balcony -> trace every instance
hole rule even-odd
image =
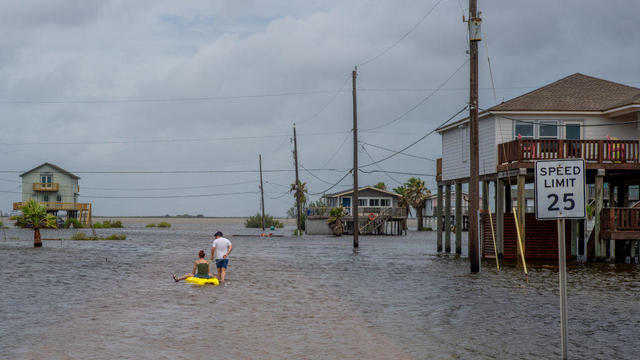
[[[498,145],[498,170],[507,170],[517,168],[533,168],[535,160],[584,158],[587,168],[624,169],[635,169],[640,170],[639,148],[639,142],[635,140],[568,140],[546,139],[520,139]]]
[[[46,191],[57,192],[59,189],[59,184],[57,183],[33,183],[33,191]]]
[[[48,211],[55,211],[59,210],[70,211],[88,211],[92,208],[90,203],[78,203],[56,202],[39,202],[44,205]],[[13,202],[13,210],[20,210],[24,203],[22,202]]]

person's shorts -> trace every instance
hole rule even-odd
[[[224,268],[226,269],[228,265],[229,259],[227,258],[223,259],[216,259],[216,267],[219,268]]]
[[[210,278],[208,274],[203,275],[201,274],[194,274],[194,277],[199,278],[208,279]]]

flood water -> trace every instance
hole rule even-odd
[[[189,272],[199,249],[210,249],[211,234],[219,229],[229,235],[253,233],[241,226],[196,225],[178,224],[169,229],[147,229],[139,226],[116,230],[98,230],[100,235],[123,232],[129,237],[123,241],[45,241],[43,249],[32,249],[32,230],[7,229],[0,241],[0,359],[105,359],[124,358],[147,359],[190,359],[203,357],[221,359],[543,359],[560,357],[558,281],[557,268],[545,266],[530,269],[528,284],[519,268],[507,266],[497,273],[494,262],[483,262],[480,274],[470,274],[468,259],[436,254],[435,233],[410,232],[406,237],[361,237],[359,251],[354,254],[350,237],[339,238],[320,236],[291,237],[291,229],[277,231],[287,236],[280,238],[238,237],[228,236],[234,245],[226,285],[199,287],[173,281],[170,274]],[[570,264],[568,276],[569,334],[569,358],[640,359],[640,270],[638,265]],[[43,231],[43,237],[69,237],[70,231]]]

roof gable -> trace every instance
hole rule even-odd
[[[399,194],[380,189],[372,186],[366,186],[358,189],[359,193],[365,190],[371,190],[379,192],[382,194],[397,197],[402,197]],[[330,198],[353,194],[353,189],[349,190],[336,193],[323,195],[323,197]]]
[[[46,162],[29,170],[19,175],[22,177],[27,174],[37,170],[45,166],[49,166],[64,174],[71,177],[75,179],[79,179],[81,178],[66,170],[61,168],[56,165]]]
[[[640,103],[640,88],[633,87],[577,73],[525,94],[492,107],[487,111],[603,111],[624,105]]]

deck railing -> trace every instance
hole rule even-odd
[[[560,159],[583,158],[588,162],[596,163],[625,164],[640,164],[639,156],[640,152],[639,142],[635,140],[572,140],[550,139],[519,139],[498,145],[498,164],[505,164],[522,161],[530,161],[546,159]]]
[[[54,191],[54,192],[59,190],[59,184],[57,183],[33,183],[33,191]]]
[[[358,207],[359,216],[367,216],[370,214],[379,214],[383,213],[390,216],[395,217],[407,217],[407,211],[405,208],[397,207]],[[324,207],[320,208],[311,208],[307,210],[307,215],[309,216],[328,217],[331,209],[330,207]],[[352,216],[352,207],[344,207],[346,216]]]
[[[91,207],[91,203],[79,203],[57,202],[39,202],[44,205],[45,205],[47,210],[53,210],[88,211]],[[13,202],[13,210],[20,210],[24,203],[22,202]]]
[[[640,231],[640,208],[621,208],[615,207],[613,208],[606,208],[602,209],[600,220],[601,220],[601,229],[604,231],[608,230],[612,232],[621,231]]]

